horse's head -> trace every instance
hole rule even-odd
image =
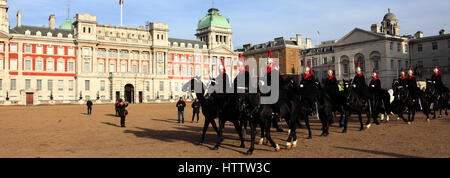
[[[182,86],[182,91],[185,92],[203,93],[205,88],[205,87],[202,81],[201,81],[199,77],[194,77],[194,78],[190,80]]]

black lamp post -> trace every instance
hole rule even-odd
[[[80,91],[79,101],[80,100],[82,100],[83,99],[82,95],[82,91]]]
[[[98,90],[97,95],[97,100],[99,100],[100,99],[99,92]]]
[[[9,101],[9,95],[7,90],[6,95],[6,100]]]
[[[52,101],[54,97],[53,96],[53,95],[51,90],[50,100]]]

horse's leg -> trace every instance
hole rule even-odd
[[[307,127],[308,131],[308,138],[306,139],[312,139],[312,134],[309,121],[309,117],[306,115],[305,119],[304,119],[306,127]]]
[[[431,104],[433,104],[433,119],[436,119],[436,109],[437,105],[436,107],[437,103],[436,105],[437,102],[435,101]]]
[[[289,132],[286,144],[286,149],[288,149],[288,150],[292,148],[292,146],[291,142],[293,138],[294,128],[296,125],[297,124],[293,121],[291,119],[288,125],[289,129],[290,132]]]
[[[345,111],[345,113],[344,126],[343,124],[344,128],[342,132],[342,133],[346,133],[347,132],[347,128],[348,120],[350,116],[350,112],[352,111]]]
[[[265,126],[265,132],[266,130],[265,136],[267,140],[268,140],[273,148],[275,148],[275,151],[279,151],[280,149],[279,145],[274,142],[271,137],[270,132],[270,127],[271,123],[270,121],[266,121]]]
[[[362,117],[362,113],[360,112],[359,111],[358,116],[360,123],[360,131],[363,131],[364,130],[364,126]]]
[[[214,128],[215,124],[214,120],[207,117],[205,117],[204,127],[203,128],[201,140],[200,139],[199,145],[202,145],[204,141],[207,130],[211,121],[211,119],[214,124],[212,124]],[[218,137],[221,134],[217,131],[217,127],[215,127]]]
[[[255,141],[256,133],[256,129],[257,125],[256,127],[257,124],[253,122],[250,123],[251,131],[251,144],[249,149],[246,154],[248,155],[252,155],[254,150]]]
[[[241,143],[240,147],[242,148],[245,148],[245,138],[243,137],[242,128],[238,121],[234,121],[233,123],[236,131],[238,133],[239,137],[240,141],[241,139]]]
[[[223,140],[223,131],[226,121],[222,121],[219,117],[219,130],[220,136],[219,134],[219,139],[214,148],[212,149],[214,150],[218,150]]]
[[[343,127],[343,123],[342,123],[345,113],[343,109],[341,107],[339,110],[340,116],[339,127],[342,128]]]

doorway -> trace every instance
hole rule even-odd
[[[125,101],[129,102],[130,103],[134,103],[135,99],[134,101],[134,86],[132,84],[129,84],[125,85],[125,94],[124,92]]]
[[[141,90],[139,93],[139,103],[143,103],[143,93]]]
[[[34,93],[26,93],[26,105],[33,105],[34,103],[33,98],[34,100]]]

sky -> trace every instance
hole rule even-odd
[[[264,43],[278,37],[291,38],[300,33],[304,38],[311,38],[314,44],[319,44],[320,41],[338,40],[355,28],[370,30],[371,24],[380,24],[389,7],[399,20],[402,35],[413,35],[418,31],[423,31],[425,36],[437,35],[440,28],[449,31],[450,19],[450,0],[369,0],[215,0],[214,7],[219,9],[221,14],[230,20],[233,33],[233,41],[235,48],[242,48],[242,45],[250,43],[255,44]],[[155,22],[162,22],[169,25],[169,37],[173,38],[194,39],[198,21],[207,14],[208,9],[212,7],[212,0],[124,0],[123,13],[123,25],[133,27],[144,26],[146,21]],[[10,26],[15,27],[17,23],[17,10],[22,10],[22,25],[48,26],[48,16],[55,13],[57,26],[61,25],[68,16],[68,0],[8,0]],[[71,8],[70,15],[71,19],[77,14],[89,13],[96,16],[98,24],[120,25],[120,11],[119,0],[70,0]]]

